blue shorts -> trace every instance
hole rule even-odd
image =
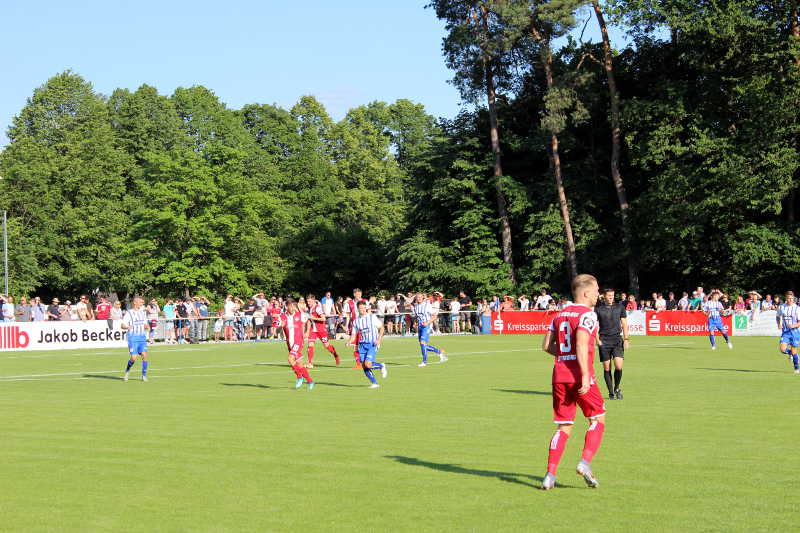
[[[789,345],[793,347],[800,347],[800,330],[796,329],[792,329],[794,330],[784,331],[780,338],[780,343]]]
[[[373,343],[359,343],[358,346],[359,359],[362,363],[366,361],[373,362],[376,360],[377,346]]]
[[[145,336],[132,336],[128,335],[128,343],[129,351],[131,355],[136,355],[148,352],[147,344],[147,340]]]
[[[418,338],[420,342],[428,342],[431,334],[432,327],[430,324],[427,326],[419,326]]]
[[[710,318],[708,322],[707,326],[709,333],[713,332],[715,329],[721,332],[725,332],[726,331],[721,318]]]

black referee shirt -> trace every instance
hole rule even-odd
[[[599,335],[601,338],[619,337],[622,333],[621,322],[621,318],[627,318],[627,313],[626,308],[621,302],[617,302],[611,305],[608,305],[599,301],[595,308],[595,312],[598,318],[599,326]]]

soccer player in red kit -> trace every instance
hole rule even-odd
[[[346,310],[349,316],[349,328],[348,335],[352,335],[355,331],[354,324],[355,320],[358,316],[358,312],[357,307],[359,302],[364,302],[369,310],[369,304],[366,300],[362,298],[362,290],[356,287],[353,291],[353,299],[348,301]],[[348,343],[346,344],[354,346],[354,352],[355,364],[353,369],[359,369],[362,367],[358,350],[359,337],[356,336],[355,344]]]
[[[308,359],[307,368],[313,368],[313,362],[316,340],[319,339],[323,344],[326,350],[330,352],[334,357],[337,367],[340,363],[340,359],[333,345],[329,343],[327,325],[327,317],[324,312],[322,304],[316,298],[314,294],[308,294],[306,300],[308,308],[309,318],[311,324],[308,339],[308,344],[307,351]]]
[[[303,356],[302,351],[304,340],[308,335],[311,325],[307,315],[299,310],[297,302],[293,298],[288,298],[286,302],[286,312],[279,315],[280,324],[283,330],[289,351],[288,358],[289,363],[297,377],[295,386],[296,390],[300,388],[305,380],[308,384],[308,389],[312,390],[316,384],[311,378],[307,370],[302,363]]]
[[[587,274],[581,274],[573,280],[571,286],[574,302],[560,311],[553,320],[543,342],[543,349],[554,357],[554,367],[552,381],[552,397],[554,413],[554,422],[559,426],[550,442],[547,472],[542,483],[542,489],[547,490],[554,488],[556,480],[556,470],[573,427],[577,404],[589,422],[581,459],[576,468],[577,473],[583,477],[589,487],[596,488],[599,484],[593,474],[590,464],[601,443],[605,426],[605,408],[602,395],[597,385],[593,368],[595,339],[598,329],[598,320],[593,308],[599,296],[599,288],[596,278]]]

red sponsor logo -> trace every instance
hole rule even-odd
[[[670,311],[654,312],[650,311],[646,313],[646,334],[649,336],[677,336],[684,335],[703,336],[708,335],[708,319],[704,313],[695,311]],[[729,335],[732,333],[732,320],[731,316],[724,316],[722,319],[723,326]]]
[[[496,312],[492,312],[492,334],[545,334],[549,328],[551,323],[557,312],[555,311],[507,311],[502,313]]]
[[[2,326],[0,329],[0,349],[13,349],[26,348],[29,343],[29,336],[27,332],[20,330],[19,326]]]

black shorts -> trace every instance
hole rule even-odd
[[[601,339],[602,345],[599,346],[599,358],[601,362],[609,361],[614,358],[624,358],[624,345],[622,339]]]

